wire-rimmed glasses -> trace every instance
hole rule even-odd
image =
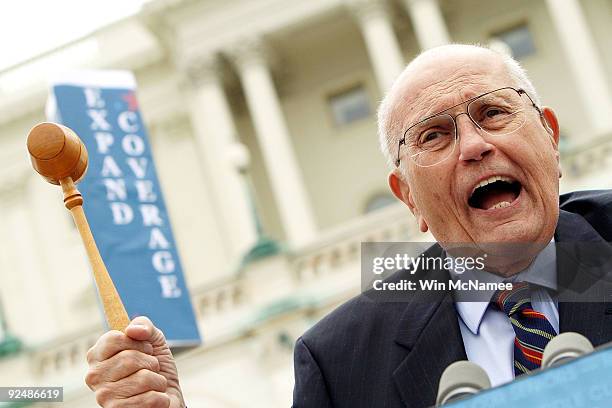
[[[493,136],[507,135],[520,129],[526,122],[525,106],[522,95],[526,95],[534,108],[541,114],[540,110],[525,90],[505,87],[482,94],[419,121],[408,128],[399,142],[396,166],[399,166],[403,145],[408,157],[421,167],[429,167],[439,164],[451,156],[456,146],[458,137],[456,117],[465,113],[479,130]],[[463,104],[467,105],[465,111],[453,116],[447,112]]]

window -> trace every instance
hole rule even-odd
[[[369,97],[367,91],[363,85],[358,85],[347,90],[333,95],[329,99],[329,103],[335,124],[339,126],[344,126],[369,116],[371,112]]]
[[[499,32],[493,35],[493,39],[500,41],[506,45],[515,59],[521,59],[527,56],[534,54],[536,51],[532,35],[527,25],[528,24],[521,24],[510,29]]]
[[[392,204],[396,203],[397,201],[391,194],[385,193],[377,193],[368,199],[365,206],[364,213],[369,213],[377,210]]]

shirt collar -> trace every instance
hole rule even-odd
[[[539,253],[534,261],[524,270],[508,279],[483,271],[473,270],[467,270],[461,274],[452,269],[449,270],[450,275],[453,280],[478,280],[482,282],[494,282],[499,283],[504,281],[511,282],[527,282],[556,291],[557,285],[556,251],[553,238],[549,244]],[[455,301],[457,311],[463,322],[473,334],[477,335],[483,318],[495,291],[481,293],[484,299],[488,301]]]

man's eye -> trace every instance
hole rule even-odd
[[[484,111],[486,118],[493,118],[499,115],[502,115],[506,113],[505,111],[500,108],[494,107],[490,107],[492,108],[488,108],[485,112]]]
[[[422,134],[419,140],[420,145],[428,143],[440,141],[444,136],[444,133],[438,130],[430,130],[432,131],[427,131]]]
[[[439,132],[435,131],[433,131],[431,132],[426,133],[422,136],[421,141],[423,143],[428,142],[434,140],[439,137],[441,136]]]

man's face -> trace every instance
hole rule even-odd
[[[401,156],[402,170],[396,169],[390,176],[390,184],[395,194],[409,206],[418,219],[422,230],[429,229],[440,243],[549,242],[556,226],[558,215],[558,126],[553,112],[546,107],[545,114],[548,128],[544,126],[544,120],[526,96],[522,96],[526,118],[525,124],[512,134],[492,136],[476,128],[466,114],[456,117],[458,140],[452,155],[444,161],[432,167],[418,167],[404,149]],[[395,102],[400,108],[394,111],[402,117],[394,117],[406,127],[421,119],[489,91],[508,86],[517,87],[497,55],[485,50],[464,51],[427,58],[414,64]],[[493,177],[501,177],[505,180],[520,184],[513,189],[503,186],[481,190],[477,201],[471,200],[475,187]],[[453,116],[465,111],[464,105],[449,113]]]

